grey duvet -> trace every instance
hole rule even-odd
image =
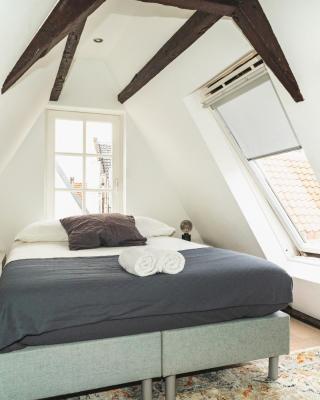
[[[65,258],[21,260],[10,262],[5,268],[0,280],[0,352],[16,350],[20,346],[60,343],[104,337],[119,336],[155,330],[162,330],[239,318],[261,316],[283,308],[292,301],[292,281],[289,275],[281,268],[263,259],[217,248],[202,248],[180,252],[187,258],[184,272],[176,275],[160,274],[143,278],[131,275],[124,271],[118,263],[118,256],[83,258]]]

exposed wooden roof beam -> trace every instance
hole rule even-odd
[[[227,16],[233,13],[237,5],[238,0],[138,0],[147,3],[156,3],[169,6],[173,6],[184,9],[197,10],[209,13],[219,14]]]
[[[118,99],[122,104],[131,97],[157,75],[161,71],[189,47],[222,17],[218,15],[196,11],[193,15],[170,39],[156,54],[135,76],[128,86],[118,95]]]
[[[73,31],[69,33],[67,41],[57,75],[55,81],[54,85],[52,89],[50,97],[50,101],[58,101],[60,96],[68,73],[70,68],[77,48],[86,22],[86,20],[79,24]]]
[[[233,7],[232,17],[238,25],[247,38],[269,67],[275,74],[297,103],[304,100],[296,80],[277,39],[265,14],[258,0],[229,0],[231,1],[220,0],[138,0],[150,3],[156,3],[186,8],[207,7],[206,10],[212,12],[210,7],[229,6]],[[197,11],[186,23],[160,50],[135,76],[125,89],[119,94],[118,98],[121,103],[125,102],[152,79],[170,63],[193,43],[222,16],[228,14],[224,13],[212,14],[212,18],[210,21],[210,13],[205,13]],[[204,26],[203,30],[201,27],[202,23]]]
[[[258,0],[241,0],[238,8],[233,15],[234,20],[255,49],[260,55],[264,61],[274,73],[296,102],[304,101],[300,90],[294,75],[289,65],[278,41],[266,16]]]
[[[47,54],[50,50],[73,30],[74,26],[81,23],[102,4],[106,0],[60,0],[35,36],[10,73],[3,85],[1,92],[4,93],[15,83],[31,68],[34,63]]]

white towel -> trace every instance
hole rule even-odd
[[[172,250],[161,249],[150,247],[149,246],[148,251],[156,257],[157,261],[156,265],[158,272],[161,272],[169,274],[176,274],[181,272],[184,268],[185,264],[185,260],[184,256],[180,253],[176,251]]]
[[[158,272],[157,267],[157,259],[155,255],[144,247],[132,247],[123,251],[120,255],[118,260],[120,265],[129,273],[139,276],[143,277],[147,276],[152,275]]]

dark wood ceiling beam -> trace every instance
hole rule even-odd
[[[193,10],[197,10],[209,13],[220,14],[226,16],[228,16],[232,14],[237,6],[238,0],[138,0],[146,3],[154,3],[186,9]]]
[[[37,61],[48,53],[52,48],[69,34],[73,30],[74,26],[81,23],[102,4],[106,0],[60,0],[35,36],[10,73],[3,85],[1,92],[4,93],[22,77]]]
[[[303,101],[303,97],[301,93],[297,82],[278,41],[266,16],[258,0],[241,0],[238,7],[233,16],[234,20],[255,49],[260,55],[264,61],[277,77],[291,95],[293,99],[297,102]]]
[[[219,15],[211,14],[198,11],[193,14],[193,15],[170,39],[156,54],[135,76],[126,88],[117,96],[120,103],[123,103],[131,97],[149,82],[160,72],[188,48],[199,38],[223,16]]]
[[[70,68],[77,48],[85,25],[86,21],[84,21],[76,27],[73,31],[69,33],[68,37],[59,68],[55,81],[54,85],[52,89],[50,97],[50,101],[58,101],[60,96],[67,76]]]

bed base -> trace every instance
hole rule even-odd
[[[244,363],[258,359],[269,358],[268,378],[275,381],[278,377],[278,371],[279,355],[289,354],[289,315],[279,312],[266,317],[244,319],[190,328],[180,329],[162,332],[162,372],[166,382],[166,400],[174,400],[176,396],[176,375],[231,365]]]
[[[269,358],[269,379],[277,380],[279,355],[289,354],[289,316],[280,312],[265,317],[244,319],[195,327],[186,328],[153,333],[67,344],[30,348],[0,355],[0,399],[13,400],[32,400],[80,392],[142,380],[142,400],[152,400],[152,378],[164,377],[166,381],[166,400],[174,400],[176,396],[176,375],[247,362],[258,359]]]
[[[142,400],[152,400],[152,378],[161,376],[161,332],[153,333],[67,344],[33,347],[9,353],[0,354],[0,400],[36,400],[51,397],[88,391],[131,382],[142,381]]]

